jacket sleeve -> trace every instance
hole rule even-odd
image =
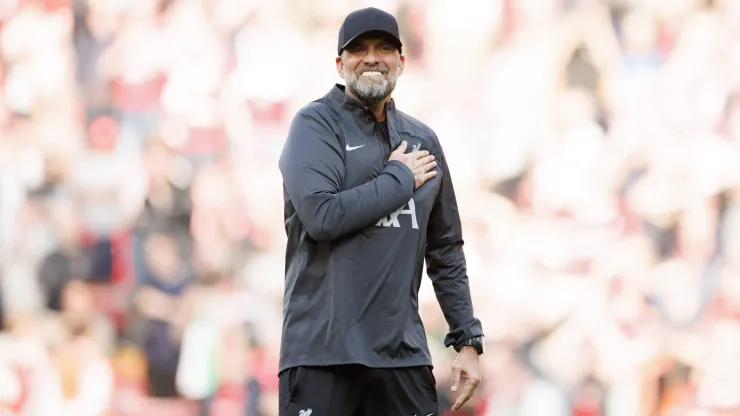
[[[463,246],[462,229],[454,190],[447,162],[441,147],[437,159],[439,163],[441,180],[440,188],[432,209],[427,231],[427,243],[425,255],[428,275],[432,281],[434,290],[450,331],[444,341],[446,347],[454,346],[473,337],[483,335],[481,322],[474,316]]]
[[[399,161],[390,161],[376,178],[354,188],[343,190],[345,170],[344,153],[337,135],[332,129],[330,124],[315,107],[321,104],[313,104],[298,112],[293,121],[279,161],[285,190],[309,236],[319,242],[332,241],[372,225],[385,215],[408,202],[414,190],[414,178],[411,170]]]

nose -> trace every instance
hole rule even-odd
[[[373,64],[378,63],[378,55],[374,47],[369,47],[363,58],[363,62],[366,64]]]

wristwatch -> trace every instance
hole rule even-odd
[[[485,350],[484,336],[479,336],[473,337],[459,343],[455,347],[455,349],[458,353],[463,347],[468,346],[473,347],[479,355],[483,354]]]

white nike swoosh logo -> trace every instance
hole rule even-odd
[[[349,151],[355,150],[365,146],[364,144],[359,146],[350,146],[348,143],[346,146],[346,150]]]

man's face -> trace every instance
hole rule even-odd
[[[391,94],[395,87],[398,76],[402,74],[405,60],[391,40],[385,36],[376,34],[369,34],[354,41],[344,49],[341,56],[336,59],[337,70],[340,76],[344,79],[349,93],[367,106],[374,105],[382,101]]]

